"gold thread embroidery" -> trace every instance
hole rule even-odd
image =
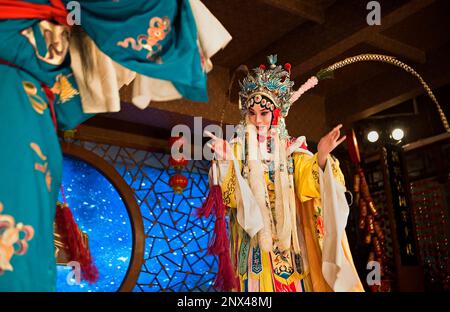
[[[231,195],[232,197],[235,192],[236,188],[236,177],[234,173],[233,174],[232,172],[231,177],[224,185],[223,197],[223,201],[226,206],[230,206],[231,204]]]
[[[48,168],[48,162],[46,162],[47,158],[42,152],[40,146],[33,142],[29,144],[31,148],[42,161],[44,161],[44,164],[36,162],[34,166],[35,170],[40,172],[44,174],[45,180],[46,185],[49,192],[51,191],[51,186],[52,178],[50,170]]]
[[[54,94],[59,94],[61,103],[64,103],[70,100],[75,96],[79,94],[79,91],[73,87],[68,78],[68,76],[61,74],[57,76],[56,81],[51,90]]]
[[[39,171],[45,174],[47,170],[47,163],[46,163],[43,165],[36,163],[35,164],[35,170]]]
[[[31,82],[27,81],[23,81],[22,84],[25,91],[26,92],[33,109],[38,113],[42,115],[47,107],[47,105],[46,101],[42,99],[38,94],[37,96],[37,89],[35,85]]]
[[[35,151],[39,158],[43,160],[44,161],[48,160],[46,159],[48,158],[44,155],[43,154],[40,148],[37,144],[32,142],[30,145],[33,150]]]
[[[315,204],[314,205],[314,212],[313,217],[316,230],[316,237],[318,241],[320,247],[322,250],[323,243],[324,231],[324,227],[323,212],[320,206]]]
[[[335,158],[332,156],[331,168],[332,170],[333,176],[337,179],[340,184],[345,185],[345,180],[343,175],[339,168],[339,161]]]
[[[318,164],[317,160],[315,160],[312,167],[312,174],[314,181],[317,187],[319,184],[319,177]]]

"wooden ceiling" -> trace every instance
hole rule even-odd
[[[415,68],[434,89],[450,83],[450,18],[450,0],[381,0],[381,26],[369,26],[365,18],[369,12],[366,7],[368,1],[356,0],[335,1],[330,0],[205,0],[203,2],[231,33],[233,39],[226,48],[213,57],[214,69],[209,75],[209,103],[196,103],[184,100],[168,102],[152,102],[148,109],[141,111],[125,105],[122,112],[107,115],[105,117],[167,130],[178,122],[191,123],[194,116],[203,116],[210,122],[219,121],[222,109],[226,107],[225,123],[236,123],[239,118],[236,105],[228,103],[227,89],[233,72],[241,63],[253,67],[265,62],[268,54],[278,54],[279,63],[288,62],[292,64],[292,74],[297,87],[318,70],[346,57],[364,53],[381,53],[395,56]],[[423,93],[419,83],[407,73],[388,65],[377,63],[365,63],[349,66],[336,73],[335,79],[322,82],[291,109],[287,122],[292,135],[306,134],[311,140],[316,141],[334,124],[342,121],[346,126],[404,102]],[[124,102],[130,102],[130,90],[124,89],[121,94]],[[91,124],[95,124],[95,117]]]

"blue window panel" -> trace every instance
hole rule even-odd
[[[57,290],[63,292],[67,291],[74,292],[109,291],[116,291],[120,286],[126,274],[130,262],[132,251],[132,230],[127,210],[120,196],[114,187],[102,174],[85,162],[71,157],[64,157],[63,184],[68,203],[80,228],[88,234],[90,250],[100,275],[98,282],[92,285],[82,281],[80,285],[70,285],[67,281],[68,274],[72,276],[70,267],[58,266],[57,285]]]

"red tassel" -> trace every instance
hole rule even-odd
[[[215,202],[215,194],[219,191],[221,195],[221,191],[220,186],[216,185],[213,185],[210,189],[207,199],[203,202],[202,207],[196,210],[195,213],[196,216],[201,218],[202,217],[208,218],[211,214],[212,213]]]
[[[202,217],[209,217],[212,212],[214,212],[216,219],[213,235],[208,246],[208,254],[214,255],[218,257],[218,270],[214,284],[215,288],[221,291],[229,291],[237,289],[238,281],[231,262],[231,258],[229,246],[230,246],[228,236],[225,217],[225,210],[226,208],[223,202],[222,191],[219,185],[213,185],[211,188],[207,198],[200,209],[197,210],[197,216]]]
[[[228,242],[228,237],[226,228],[225,213],[225,206],[223,203],[221,190],[219,185],[213,187],[213,192],[212,196],[214,200],[214,204],[216,220],[215,224],[214,233],[208,248],[210,253],[216,255],[220,255],[225,252],[225,248],[229,247]]]
[[[80,262],[81,274],[82,279],[88,281],[89,283],[93,283],[97,282],[99,275],[98,270],[93,262],[90,252],[83,242],[83,238],[75,221],[72,213],[67,204],[62,204],[58,203],[57,206],[55,218],[58,228],[64,229],[66,233],[68,247],[71,260]]]

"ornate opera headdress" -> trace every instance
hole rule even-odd
[[[289,112],[291,105],[305,92],[317,84],[317,79],[310,79],[298,90],[294,92],[292,88],[295,83],[290,79],[291,65],[287,62],[283,67],[280,65],[276,65],[277,61],[277,55],[268,55],[269,69],[265,65],[261,65],[257,68],[253,69],[253,73],[248,73],[247,77],[240,82],[239,105],[242,115],[245,115],[252,106],[259,105],[270,110],[273,114],[272,125],[276,125],[279,133],[281,137],[287,137],[288,135],[285,124],[285,119]]]

